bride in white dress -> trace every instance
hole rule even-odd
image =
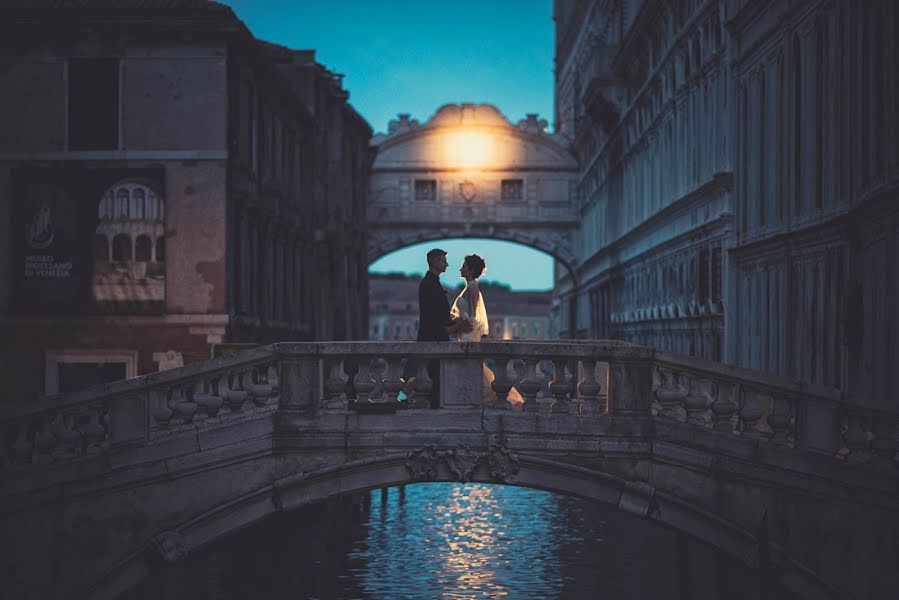
[[[472,332],[460,334],[457,339],[461,342],[479,341],[489,334],[489,324],[484,301],[478,287],[478,279],[486,269],[485,261],[477,253],[465,257],[459,272],[466,283],[464,288],[454,302],[451,309],[451,317],[463,320],[468,320],[472,325]],[[494,379],[494,373],[484,363],[483,368],[484,378],[483,395],[488,404],[495,404],[496,396],[490,385]],[[507,397],[513,408],[519,407],[524,400],[513,386]]]

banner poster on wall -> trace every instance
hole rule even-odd
[[[158,314],[164,311],[165,295],[164,169],[94,169],[65,167],[16,169],[12,172],[11,237],[13,307],[19,314]]]

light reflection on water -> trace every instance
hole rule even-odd
[[[557,549],[559,538],[557,497],[542,491],[504,486],[432,483],[407,486],[403,502],[397,489],[391,489],[385,505],[379,491],[372,492],[368,536],[356,543],[349,557],[350,570],[343,576],[351,579],[372,598],[486,598],[495,599],[556,598],[564,583]],[[568,542],[576,542],[577,532],[563,531]]]

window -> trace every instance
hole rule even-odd
[[[523,199],[523,180],[519,179],[508,179],[506,180],[502,180],[501,185],[501,199],[505,201],[519,201]]]
[[[61,351],[47,351],[45,357],[45,394],[66,393],[79,390],[92,385],[111,382],[136,376],[137,351],[103,351],[63,350]]]
[[[141,235],[136,238],[134,251],[135,251],[134,260],[141,262],[149,262],[151,259],[152,249],[152,243],[149,237],[145,235]]]
[[[126,234],[119,234],[114,237],[112,252],[114,261],[128,261],[132,260],[132,246],[130,237]]]
[[[436,201],[436,180],[415,180],[415,200],[420,201]]]
[[[119,59],[70,59],[68,65],[68,142],[70,150],[106,150],[118,148],[119,119]]]

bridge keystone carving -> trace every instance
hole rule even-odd
[[[519,461],[516,455],[504,446],[493,445],[486,453],[479,453],[471,450],[464,444],[450,450],[437,450],[435,445],[429,444],[422,448],[408,452],[405,464],[412,479],[416,481],[433,481],[438,477],[441,465],[446,465],[454,480],[464,483],[470,482],[479,464],[486,463],[491,478],[499,483],[512,484],[517,482],[519,469]]]

